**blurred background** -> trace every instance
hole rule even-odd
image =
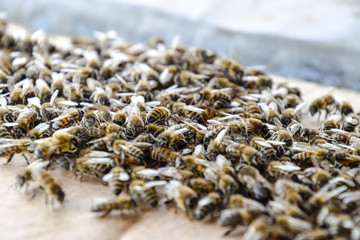
[[[152,36],[162,37],[168,44],[174,36],[181,35],[181,44],[198,46],[211,49],[226,57],[235,57],[239,59],[246,65],[265,65],[268,73],[289,77],[299,78],[305,80],[338,87],[348,88],[360,91],[360,0],[238,0],[184,0],[178,1],[158,0],[41,0],[0,0],[0,11],[6,11],[8,20],[22,25],[33,31],[42,29],[49,33],[62,34],[73,36],[92,36],[95,30],[103,31],[116,30],[119,36],[131,42],[141,42]]]

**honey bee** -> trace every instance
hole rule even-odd
[[[228,59],[216,59],[214,63],[226,77],[228,77],[230,81],[231,81],[238,84],[239,85],[241,85],[242,79],[243,74],[244,76],[244,70],[240,63],[234,60]]]
[[[295,204],[299,206],[303,206],[304,203],[313,195],[313,191],[307,186],[297,183],[283,179],[279,179],[275,182],[274,189],[276,194],[287,201],[291,204]]]
[[[162,123],[167,122],[170,117],[170,112],[167,108],[163,107],[155,107],[157,108],[153,108],[147,115],[146,119],[146,123],[156,124],[157,123]]]
[[[188,105],[186,105],[183,103],[174,103],[171,108],[173,112],[177,113],[198,123],[203,123],[204,121],[203,112],[204,114],[204,109],[199,108]]]
[[[6,164],[8,164],[12,159],[15,153],[22,153],[22,155],[28,164],[29,164],[28,160],[24,153],[24,152],[29,151],[28,148],[32,143],[32,140],[30,139],[24,138],[19,140],[9,139],[5,139],[7,138],[3,139],[4,144],[0,145],[0,156],[9,156],[5,163]]]
[[[52,93],[51,92],[50,88],[46,82],[42,79],[37,79],[36,82],[35,90],[37,94],[37,95],[43,103],[46,102],[50,101]]]
[[[250,146],[255,148],[263,153],[263,156],[267,158],[267,159],[274,160],[276,157],[276,152],[272,145],[266,142],[263,138],[259,137],[253,137],[250,141]]]
[[[198,202],[198,196],[196,192],[191,188],[185,185],[181,184],[181,182],[175,180],[171,180],[165,187],[166,198],[171,201],[174,201],[176,207],[186,213],[187,213],[196,206],[197,200]]]
[[[259,151],[252,147],[244,144],[232,143],[226,147],[226,153],[230,155],[231,156],[237,157],[241,157],[244,161],[248,163],[259,164],[262,157],[262,155]]]
[[[338,110],[341,114],[343,116],[347,116],[349,114],[354,112],[352,105],[347,101],[340,101],[342,102],[338,102],[337,101],[336,106]]]
[[[277,179],[281,176],[291,176],[301,170],[301,168],[293,163],[289,161],[272,161],[268,164],[267,169],[267,173],[272,177],[276,179]]]
[[[326,130],[335,129],[340,129],[341,123],[341,118],[343,118],[339,115],[331,115],[322,125],[321,130],[326,131]]]
[[[245,165],[240,168],[240,169],[237,175],[239,181],[245,188],[248,193],[258,201],[262,203],[264,203],[268,201],[271,197],[272,191],[272,187],[270,183],[265,179],[257,169],[249,165]]]
[[[126,121],[127,116],[125,112],[122,111],[118,111],[113,115],[112,119],[114,123],[119,125],[122,126],[123,126]]]
[[[326,149],[316,147],[312,147],[310,148],[305,148],[301,151],[298,153],[294,154],[291,158],[296,161],[304,161],[311,160],[311,163],[315,166],[319,166],[319,163],[323,161],[327,156],[329,153],[330,152]]]
[[[215,187],[214,183],[208,180],[199,177],[197,178],[192,178],[190,181],[190,187],[196,192],[200,195],[209,193],[213,191]]]
[[[19,172],[16,177],[16,185],[20,188],[22,188],[25,184],[27,185],[29,181],[31,181],[35,179],[36,178],[34,177],[39,175],[39,172],[47,170],[45,169],[49,164],[51,162],[47,161],[36,160],[26,167]]]
[[[94,102],[100,104],[100,105],[104,105],[108,106],[110,105],[109,98],[106,93],[104,89],[100,88],[97,88],[93,93],[90,98],[92,98]]]
[[[140,134],[144,131],[144,123],[142,119],[139,115],[134,114],[130,114],[126,119],[126,121],[125,123],[127,128],[130,129],[131,136],[135,137]]]
[[[138,165],[142,163],[145,157],[145,155],[143,151],[138,147],[135,145],[141,145],[141,143],[134,143],[136,142],[130,143],[125,142],[127,141],[121,140],[115,140],[112,144],[111,148],[114,153],[120,156],[123,162],[124,160],[127,164],[132,165]]]
[[[98,127],[99,125],[99,121],[96,114],[92,111],[89,111],[85,113],[81,121],[82,121],[83,125],[88,128],[94,127]]]
[[[158,204],[158,197],[154,187],[159,184],[164,185],[166,184],[166,181],[155,181],[145,182],[141,180],[133,180],[130,184],[129,188],[130,194],[131,194],[140,198],[143,202],[152,207],[156,207]]]
[[[344,120],[343,125],[343,130],[348,131],[346,132],[351,132],[355,131],[355,127],[359,125],[360,124],[360,120],[358,115],[352,113],[348,113],[350,114],[347,114]]]
[[[20,138],[26,136],[27,132],[31,129],[36,125],[38,119],[38,115],[37,111],[33,108],[27,109],[29,108],[24,108],[20,113],[15,123],[5,123],[1,126],[9,127],[13,127],[12,132],[12,136],[13,134],[16,138]]]
[[[199,93],[195,93],[194,96],[193,101],[196,106],[201,106],[205,107],[211,105],[215,107],[216,108],[221,107],[225,107],[229,106],[232,100],[231,96],[227,93],[225,91],[219,90],[212,90],[209,88],[203,88]]]
[[[72,108],[63,113],[58,117],[52,120],[51,119],[52,124],[52,128],[55,130],[68,127],[73,125],[75,122],[80,121],[80,120],[82,116],[80,112],[76,109]]]
[[[257,218],[251,222],[243,236],[242,236],[244,240],[249,240],[257,238],[258,239],[268,239],[271,233],[271,229],[272,223],[271,219],[267,217],[259,217]]]
[[[309,110],[312,116],[314,116],[318,111],[319,113],[319,119],[321,115],[321,110],[325,110],[326,111],[326,115],[329,115],[331,111],[331,106],[335,104],[335,99],[331,94],[332,89],[331,88],[328,92],[328,93],[323,96],[312,101],[311,106],[310,104]]]
[[[41,171],[37,177],[36,175],[36,181],[40,188],[44,190],[45,191],[45,195],[46,205],[48,202],[50,197],[50,202],[52,208],[55,200],[57,200],[62,205],[65,199],[65,194],[63,191],[61,187],[47,171]],[[32,193],[35,194],[35,191]]]
[[[121,193],[125,184],[130,178],[130,177],[122,167],[113,167],[108,174],[104,175],[102,179],[104,182],[108,182],[110,190],[113,194],[118,195]]]
[[[123,216],[130,216],[134,214],[137,206],[135,200],[130,197],[131,196],[125,195],[120,195],[115,198],[112,198],[104,200],[95,204],[91,209],[91,211],[96,213],[100,212],[102,213],[101,217],[104,217],[108,215],[111,211],[115,210],[119,210]]]
[[[303,175],[310,178],[313,184],[313,186],[318,187],[318,186],[320,187],[326,184],[329,180],[331,176],[331,174],[323,169],[319,167],[309,167],[303,171]]]
[[[260,108],[256,102],[250,101],[248,102],[247,102],[245,107],[245,111],[249,112],[251,117],[257,119],[262,119],[262,112]]]
[[[50,137],[52,133],[51,133],[50,129],[50,125],[47,123],[41,123],[28,132],[26,136],[31,139],[33,140],[37,139]]]
[[[248,225],[259,216],[264,212],[260,211],[256,210],[258,209],[248,208],[238,208],[234,209],[227,209],[223,210],[220,212],[220,216],[218,220],[218,223],[222,226],[231,226],[232,228],[225,232],[224,236],[230,235],[229,234],[235,230],[237,225],[241,224],[244,225]]]
[[[90,152],[90,153],[80,157],[75,160],[74,165],[72,169],[76,177],[79,173],[80,175],[80,180],[82,180],[83,176],[86,175],[94,176],[102,183],[103,183],[103,179],[102,178],[111,171],[111,169],[115,166],[115,162],[114,160],[109,153],[99,151],[101,152]]]
[[[204,197],[199,200],[197,204],[197,206],[194,211],[194,218],[198,220],[202,220],[203,219],[218,208],[221,202],[221,198],[219,193],[215,192],[211,192]]]
[[[275,224],[278,225],[287,231],[289,231],[295,233],[303,232],[307,232],[312,230],[312,225],[308,222],[304,220],[297,218],[289,216],[282,214],[280,214],[276,216],[275,220]]]
[[[5,127],[1,126],[0,127],[0,139],[4,138],[9,139],[13,138],[12,137],[10,133]]]
[[[163,147],[157,147],[159,148],[154,148],[151,152],[151,156],[153,160],[160,162],[171,163],[177,165],[182,161],[182,159],[181,155],[167,148]]]

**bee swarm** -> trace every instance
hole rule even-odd
[[[209,50],[194,47],[184,48],[174,42],[170,48],[160,39],[152,38],[145,43],[131,44],[116,36],[114,32],[96,33],[95,38],[87,39],[48,35],[42,31],[31,33],[21,27],[7,23],[4,19],[0,19],[0,122],[0,156],[6,157],[9,165],[14,154],[21,154],[29,165],[18,172],[16,183],[19,188],[30,185],[43,189],[52,206],[55,201],[62,204],[66,196],[66,186],[60,186],[47,170],[60,167],[72,172],[81,179],[95,178],[108,187],[111,197],[93,205],[90,210],[105,215],[117,210],[123,215],[134,215],[138,208],[148,209],[163,205],[183,211],[192,220],[216,220],[218,224],[229,228],[228,235],[239,226],[246,226],[241,236],[245,239],[326,239],[334,238],[360,239],[360,167],[360,121],[349,103],[338,99],[329,93],[309,103],[303,102],[299,88],[281,84],[275,85],[270,77],[261,70],[244,66],[236,60],[222,58]],[[317,115],[326,114],[327,119],[319,129],[306,128],[300,123],[305,114]]]

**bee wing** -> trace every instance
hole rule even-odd
[[[125,172],[120,172],[118,179],[118,180],[123,181],[128,181],[130,178],[129,174],[128,174]]]
[[[39,124],[35,127],[35,129],[39,129],[40,133],[42,133],[46,131],[48,128],[49,130],[50,124],[46,123],[41,123]]]
[[[207,122],[208,124],[215,125],[219,125],[224,124],[220,122],[220,121],[212,119],[208,119]]]
[[[158,169],[157,170],[159,175],[165,176],[168,177],[172,177],[176,179],[180,179],[181,177],[180,173],[178,171],[175,167],[162,167]]]
[[[102,197],[96,197],[98,198],[94,198],[94,201],[95,205],[98,204],[110,203],[114,202],[114,200],[110,198]]]
[[[111,173],[109,173],[105,175],[102,177],[103,182],[104,181],[105,182],[110,182],[108,181],[112,178],[113,174]]]
[[[146,102],[146,106],[153,107],[157,107],[161,105],[161,102],[159,101],[149,101],[151,102]]]
[[[73,101],[67,100],[63,100],[56,102],[56,103],[61,105],[73,107],[78,106],[78,103]]]
[[[19,124],[15,122],[11,122],[13,123],[3,123],[2,126],[7,127],[12,127],[20,125]]]
[[[28,103],[29,106],[33,105],[38,108],[40,109],[41,107],[40,99],[37,97],[32,97],[27,99]]]
[[[276,168],[280,170],[287,171],[297,171],[302,169],[298,166],[290,164],[282,164],[280,165],[274,165],[273,168]]]
[[[154,177],[159,175],[159,168],[158,170],[148,168],[141,170],[136,172],[136,173],[145,177]]]
[[[161,73],[159,77],[159,79],[160,83],[164,85],[166,83],[172,78],[172,73],[171,75],[168,68],[165,68]]]
[[[6,108],[7,106],[7,101],[5,97],[3,96],[1,96],[0,99],[0,105],[2,108]]]
[[[114,161],[113,160],[112,158],[92,158],[87,160],[83,163],[91,165],[96,164],[110,163]]]
[[[351,150],[351,151],[355,151],[355,148],[352,147],[344,144],[338,144],[340,147]]]
[[[201,154],[205,154],[206,153],[205,149],[203,145],[200,144],[196,146],[193,153],[194,156],[197,156]]]
[[[213,202],[214,201],[210,198],[206,196],[207,197],[203,197],[203,198],[199,200],[197,205],[200,206],[204,206],[209,204]]]
[[[81,106],[88,107],[94,107],[95,105],[91,103],[85,102],[81,102],[79,103]]]
[[[214,142],[218,143],[220,144],[225,136],[226,136],[228,129],[229,128],[225,128],[223,129],[219,132],[217,136],[214,140]]]
[[[242,118],[238,115],[232,115],[228,114],[227,116],[220,118],[219,118],[216,120],[221,122],[222,121],[226,121],[230,119],[237,119]]]
[[[345,116],[345,121],[353,125],[357,125],[359,123],[359,119],[355,118],[354,118],[351,116],[347,116],[346,118]]]
[[[324,132],[331,133],[346,134],[350,133],[348,132],[340,129],[335,128],[331,129]]]
[[[144,186],[148,187],[152,188],[150,187],[163,186],[167,184],[167,181],[163,180],[159,180],[155,181],[150,181],[145,183]]]
[[[341,120],[342,116],[338,114],[339,115],[331,115],[328,119],[328,120],[332,120],[336,122],[339,122]]]
[[[192,153],[192,149],[188,148],[184,148],[186,149],[181,150],[181,155],[187,155]]]
[[[294,112],[295,110],[295,114],[299,113],[303,110],[301,109],[305,109],[305,108],[308,104],[306,102],[302,102],[304,103],[301,103],[296,106]]]
[[[174,137],[182,134],[188,131],[188,128],[186,127],[181,129],[180,129],[173,132],[172,135]]]
[[[145,142],[133,142],[129,143],[129,144],[139,147],[150,147],[153,145],[151,143]]]
[[[261,146],[265,147],[269,147],[272,148],[272,145],[270,143],[263,141],[254,141]]]
[[[99,158],[104,158],[110,156],[111,154],[107,152],[103,151],[93,151],[85,155],[84,156],[84,157]]]
[[[181,109],[187,110],[200,113],[201,114],[206,110],[190,105],[186,105],[188,106],[178,107]]]

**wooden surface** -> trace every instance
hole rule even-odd
[[[99,218],[90,212],[90,208],[93,203],[93,198],[111,196],[108,188],[93,180],[87,179],[80,183],[78,179],[75,179],[72,173],[60,170],[52,171],[54,178],[61,183],[66,194],[66,202],[62,208],[57,208],[53,211],[50,207],[46,207],[43,193],[38,193],[34,199],[28,200],[26,194],[14,188],[15,176],[21,168],[26,166],[25,162],[20,156],[16,156],[10,164],[6,165],[0,164],[0,239],[20,239],[35,240],[50,239],[54,240],[61,239],[82,239],[86,240],[99,239],[122,239],[126,240],[149,239],[190,239],[205,240],[220,239],[227,229],[221,227],[214,223],[191,221],[180,212],[175,214],[173,209],[167,210],[163,208],[142,213],[137,220],[123,220],[119,215],[111,214],[104,218]],[[287,80],[276,78],[277,82],[288,82],[299,87],[302,91],[305,100],[309,101],[325,93],[328,88],[305,82],[293,80]],[[357,113],[360,109],[360,93],[337,89],[334,94],[352,103]],[[307,117],[304,121],[306,126],[318,127],[317,117],[311,118]],[[228,239],[239,239],[240,231],[225,238]],[[0,163],[6,160],[0,158]]]

